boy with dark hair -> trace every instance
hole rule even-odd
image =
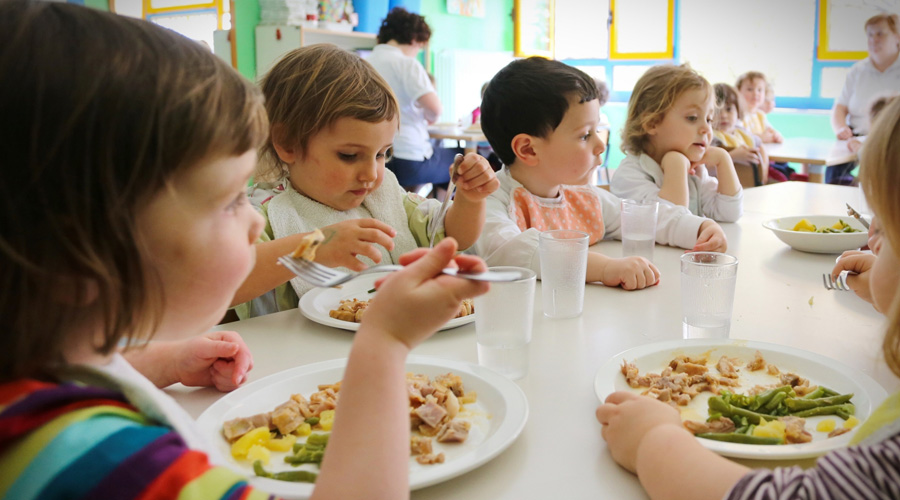
[[[620,217],[620,199],[595,186],[580,184],[591,170],[601,163],[605,145],[597,132],[599,111],[597,86],[590,76],[575,68],[560,62],[535,57],[512,62],[494,76],[487,88],[482,103],[482,130],[505,166],[497,175],[502,186],[487,199],[487,211],[484,230],[476,245],[476,252],[492,265],[514,265],[533,269],[540,275],[538,244],[540,231],[571,228],[588,233],[591,245],[604,238],[621,238]],[[720,227],[712,221],[691,215],[685,208],[663,203],[660,208],[656,242],[699,250],[724,251],[725,239]],[[659,270],[643,257],[612,258],[589,251],[586,282],[602,281],[606,286],[621,286],[628,290],[645,288],[658,282]]]

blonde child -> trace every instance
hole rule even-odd
[[[852,447],[832,452],[818,459],[817,466],[804,470],[799,467],[751,470],[705,449],[682,425],[678,412],[668,405],[650,398],[626,392],[617,392],[610,395],[596,413],[612,456],[619,464],[636,474],[652,499],[687,499],[866,498],[896,498],[900,485],[900,406],[900,393],[890,396],[858,430]],[[887,108],[874,126],[862,154],[864,168],[861,172],[861,185],[873,210],[879,216],[884,232],[880,250],[873,266],[869,283],[872,298],[878,309],[887,313],[888,324],[883,346],[885,360],[892,371],[900,377],[900,296],[897,292],[897,284],[900,279],[900,199],[895,194],[900,180],[900,110],[900,99]]]
[[[766,85],[765,95],[765,99],[759,107],[760,110],[767,115],[774,111],[775,107],[775,96],[774,89],[773,85],[768,81]]]
[[[536,57],[512,62],[496,74],[489,84],[482,103],[482,128],[487,138],[505,166],[499,174],[500,188],[489,197],[485,228],[474,249],[491,265],[512,265],[531,268],[540,274],[538,239],[541,231],[555,229],[571,229],[584,231],[590,235],[590,245],[604,238],[621,238],[620,200],[603,189],[583,183],[588,174],[601,163],[605,145],[598,132],[598,89],[591,77],[579,70],[560,62]],[[715,222],[694,216],[681,207],[660,206],[656,242],[690,248],[725,249],[725,238],[721,229]],[[599,253],[589,252],[586,282],[602,281],[606,286],[621,286],[626,289],[640,289],[655,284],[659,277],[659,269],[642,257],[610,258]]]
[[[129,498],[271,498],[248,487],[247,479],[220,465],[225,462],[187,413],[116,352],[121,342],[188,338],[169,354],[186,360],[190,372],[217,370],[228,360],[208,361],[202,370],[189,358],[210,354],[191,337],[209,329],[224,312],[233,293],[250,270],[263,220],[247,202],[245,190],[256,160],[256,148],[266,137],[266,118],[259,90],[198,44],[150,23],[64,3],[0,1],[0,73],[14,76],[0,96],[0,142],[10,165],[0,190],[7,208],[0,212],[0,314],[2,320],[0,374],[0,497],[14,499]],[[409,422],[404,363],[408,351],[453,315],[461,299],[485,292],[486,286],[436,274],[454,260],[455,243],[449,238],[424,257],[422,251],[400,261],[420,260],[384,281],[351,349],[332,437],[312,498],[342,499],[408,498]],[[472,257],[455,257],[460,268],[484,269],[483,263]],[[173,360],[158,355],[157,375],[174,366]],[[147,351],[163,354],[151,344]]]
[[[649,69],[636,83],[631,96],[622,137],[626,157],[619,165],[611,181],[611,191],[619,197],[642,200],[657,199],[685,208],[695,215],[725,222],[735,222],[742,214],[742,190],[730,155],[723,149],[712,146],[713,120],[715,109],[715,95],[708,81],[687,65],[659,65]],[[715,167],[717,177],[713,177],[707,171]]]
[[[446,235],[454,237],[462,249],[472,246],[480,234],[484,220],[485,198],[499,186],[488,161],[476,154],[466,155],[455,172],[456,196],[443,220],[436,219],[441,203],[403,190],[392,172],[385,168],[399,120],[398,105],[389,86],[371,65],[354,54],[332,45],[320,44],[293,50],[276,63],[261,83],[271,127],[270,137],[262,150],[256,178],[277,182],[281,189],[261,207],[266,223],[259,252],[262,258],[233,302],[238,303],[264,295],[235,309],[241,318],[297,307],[298,299],[312,286],[276,264],[275,256],[289,254],[303,236],[316,228],[325,228],[326,240],[316,254],[323,264],[360,270],[374,264],[397,263],[399,256],[418,247],[428,247],[431,233],[437,231],[436,242]]]
[[[734,88],[724,83],[716,83],[714,87],[716,98],[716,111],[714,120],[714,139],[713,144],[728,151],[736,167],[741,165],[756,170],[749,179],[750,185],[765,185],[768,181],[768,158],[760,138],[746,130],[742,125],[743,111],[742,99]],[[747,185],[747,181],[742,184]]]
[[[762,107],[766,99],[766,89],[768,84],[764,74],[757,71],[749,71],[739,76],[734,87],[741,93],[746,105],[744,120],[744,126],[751,132],[759,136],[764,143],[783,143],[783,137],[768,121]]]

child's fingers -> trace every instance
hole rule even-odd
[[[407,275],[417,277],[421,282],[437,276],[444,267],[446,267],[453,257],[457,249],[456,241],[451,236],[444,239],[429,251],[407,266]]]
[[[372,218],[356,219],[358,227],[366,229],[374,229],[383,233],[392,238],[396,235],[396,230],[386,223],[377,219]]]
[[[394,249],[394,241],[392,236],[380,229],[360,229],[356,236],[359,241],[381,245],[390,251]]]
[[[210,339],[206,342],[197,343],[197,350],[193,353],[196,357],[204,359],[223,358],[229,358],[235,355],[241,347],[237,344],[230,341]]]
[[[461,271],[470,272],[483,272],[487,270],[487,264],[479,257],[471,255],[460,254],[455,256],[453,260]]]
[[[400,256],[399,263],[404,266],[408,265],[416,261],[429,252],[429,249],[425,248],[418,248]]]
[[[627,401],[642,397],[636,394],[626,391],[616,391],[607,396],[604,403],[615,405],[621,404]]]

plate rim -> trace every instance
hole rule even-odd
[[[816,363],[832,370],[851,374],[854,384],[864,389],[871,402],[870,415],[887,396],[887,391],[874,379],[860,370],[818,353],[780,344],[741,339],[681,339],[663,341],[640,345],[622,351],[608,359],[598,368],[594,380],[594,392],[601,404],[611,392],[616,391],[614,379],[609,376],[611,367],[617,367],[612,373],[620,373],[619,367],[622,359],[627,356],[636,358],[665,351],[688,347],[697,348],[726,346],[776,352]],[[809,447],[808,443],[773,446],[739,444],[700,439],[699,442],[708,449],[726,457],[760,460],[788,460],[817,457],[842,446],[843,440],[834,440],[835,446]]]
[[[502,397],[504,408],[504,418],[493,433],[466,455],[473,454],[472,458],[464,460],[465,456],[442,464],[437,468],[420,472],[418,481],[411,473],[409,486],[411,491],[443,482],[480,467],[500,454],[515,442],[523,431],[530,413],[527,397],[522,389],[513,381],[498,373],[473,363],[434,356],[408,355],[404,366],[423,365],[445,369],[477,378],[495,388]],[[284,379],[345,367],[348,358],[336,358],[290,368],[268,375],[243,386],[217,400],[195,419],[205,439],[223,439],[219,434],[222,415],[235,403],[239,403],[256,392],[260,388]],[[308,498],[314,488],[314,484],[304,483],[292,483],[251,476],[228,456],[222,456],[224,465],[246,477],[254,486],[262,491],[288,498]],[[211,447],[216,445],[210,441]]]

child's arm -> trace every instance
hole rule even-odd
[[[368,257],[377,263],[381,261],[381,253],[374,245],[380,245],[392,251],[394,244],[392,238],[396,235],[396,231],[384,222],[374,219],[355,219],[340,222],[321,229],[325,236],[325,240],[317,249],[315,261],[330,267],[343,266],[355,271],[360,271],[366,268],[365,264],[356,257],[360,255]],[[294,277],[293,273],[277,263],[277,258],[293,252],[307,233],[300,233],[256,244],[256,261],[253,269],[236,293],[231,305],[234,306],[251,300],[287,282]]]
[[[683,498],[690,498],[698,500],[721,499],[750,470],[715,454],[699,444],[696,438],[683,428],[679,413],[673,407],[654,399],[627,392],[617,392],[610,395],[596,411],[596,417],[602,425],[602,436],[606,440],[612,457],[622,466],[637,475],[648,494],[653,500]]]
[[[246,381],[247,374],[253,365],[251,353],[238,333],[226,331],[216,331],[180,341],[156,341],[124,351],[123,355],[134,368],[150,380],[158,387],[162,388],[179,382],[187,386],[214,386],[223,393],[234,390]]]
[[[715,167],[717,171],[718,185],[717,192],[726,196],[733,196],[741,191],[741,185],[739,180],[730,154],[721,148],[710,146],[701,161],[704,165]]]
[[[601,281],[604,285],[612,287],[620,286],[627,290],[633,290],[642,289],[654,285],[659,281],[660,273],[657,267],[645,258],[636,256],[617,258],[613,258],[594,252],[588,252],[588,258],[586,278],[586,282],[592,282]]]
[[[474,153],[468,153],[458,167],[454,181],[457,187],[455,198],[449,208],[445,220],[445,233],[458,241],[460,248],[467,248],[474,244],[480,235],[485,221],[485,199],[499,187],[499,182],[486,159]]]
[[[676,205],[687,207],[689,206],[689,199],[688,176],[691,169],[691,163],[689,159],[681,153],[674,151],[670,151],[664,155],[660,165],[664,174],[663,182],[657,196],[662,200],[666,200]]]
[[[443,239],[431,252],[421,248],[401,258],[401,264],[410,264],[407,268],[384,279],[355,337],[342,383],[333,430],[312,499],[388,499],[409,498],[409,406],[404,363],[409,351],[428,337],[455,314],[462,299],[481,295],[489,289],[487,284],[441,275],[439,271],[453,262],[464,270],[481,271],[486,269],[485,263],[476,257],[461,255],[453,257],[458,247],[452,238]]]

